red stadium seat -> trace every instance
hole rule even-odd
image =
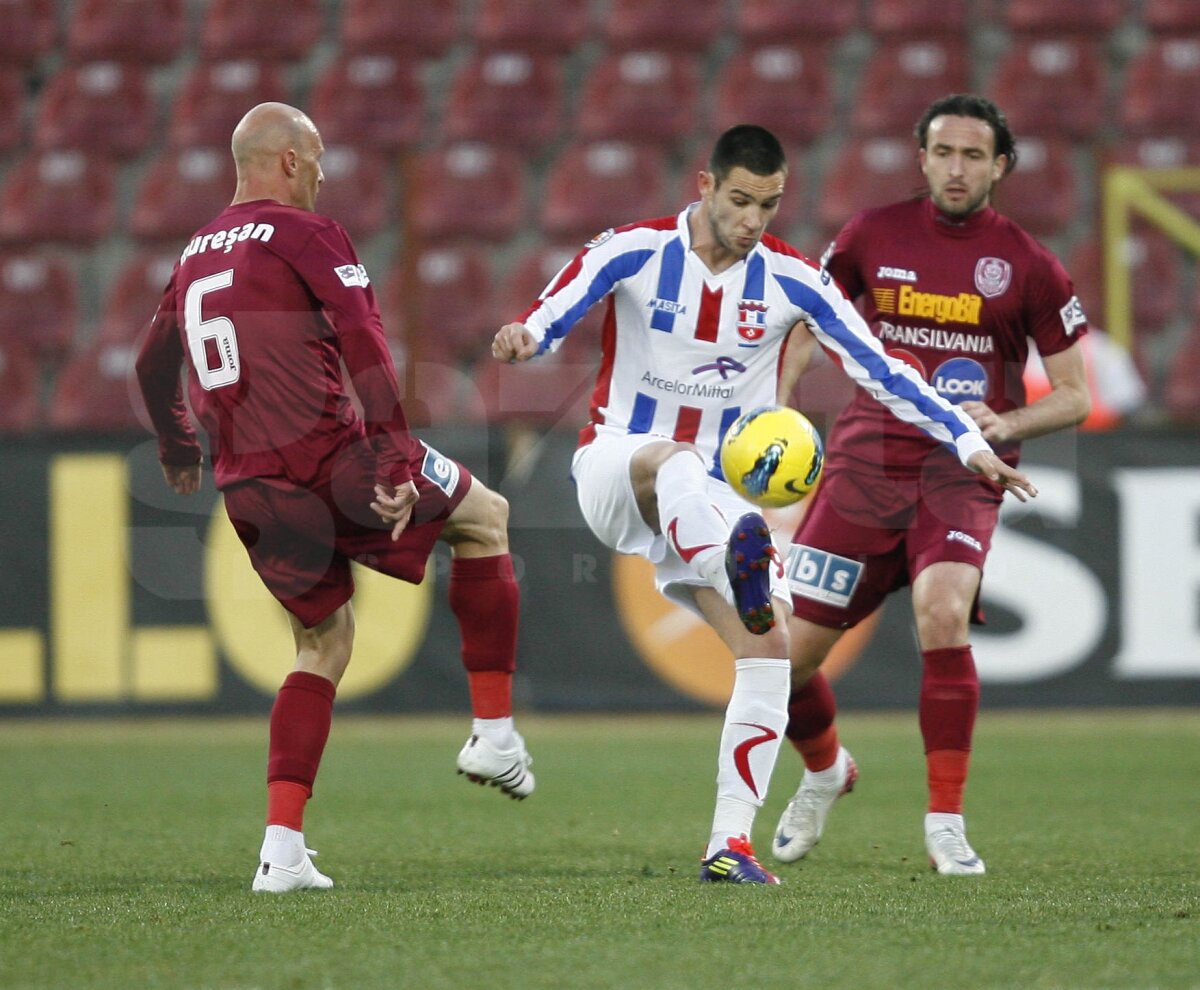
[[[664,49],[694,52],[702,51],[719,38],[726,27],[723,0],[692,0],[683,9],[676,0],[611,0],[606,6],[601,25],[602,38],[612,49],[627,50]]]
[[[169,142],[177,147],[212,146],[228,147],[233,129],[248,110],[258,103],[272,101],[287,101],[287,95],[281,70],[277,65],[246,60],[200,63],[193,69],[178,91],[170,117]]]
[[[1193,0],[1142,0],[1141,9],[1141,20],[1144,26],[1156,34],[1181,36],[1200,34],[1200,6]]]
[[[147,71],[138,65],[105,61],[65,67],[51,79],[42,96],[34,130],[34,143],[39,149],[72,148],[108,153],[118,158],[129,158],[141,152],[149,143],[155,123],[155,106],[147,84]]]
[[[560,429],[576,433],[588,420],[588,409],[594,389],[599,356],[576,356],[563,349],[556,353],[546,353],[526,362],[510,364],[497,361],[489,355],[479,359],[472,376],[482,393],[489,423],[520,424],[546,429]]]
[[[815,38],[830,40],[839,38],[859,25],[858,3],[832,3],[827,0],[791,0],[787,3],[781,3],[777,0],[742,0],[735,5],[735,29],[745,45],[766,45],[792,43],[808,44]]]
[[[621,142],[579,142],[568,146],[550,166],[541,216],[541,228],[551,239],[568,240],[574,238],[584,239],[610,227],[660,216],[670,210],[665,191],[666,158],[659,147]]]
[[[322,34],[324,26],[320,0],[291,0],[287,3],[280,3],[275,0],[211,0],[206,6],[200,41],[202,55],[212,60],[245,58],[269,60],[297,60],[305,57]]]
[[[548,286],[550,282],[581,248],[582,244],[564,245],[541,244],[519,258],[511,274],[500,283],[503,287],[496,302],[496,330],[504,323],[514,321],[525,312]],[[595,305],[565,338],[560,349],[582,355],[587,354],[598,355],[600,325],[603,317],[604,305]]]
[[[64,260],[47,254],[13,250],[0,253],[0,344],[7,348],[16,348],[42,359],[59,360],[71,347],[78,329],[78,291],[75,273]]]
[[[376,53],[380,54],[434,58],[444,55],[459,37],[461,26],[458,0],[345,0],[341,23],[341,49],[346,54]]]
[[[393,151],[418,144],[423,136],[426,114],[424,89],[415,66],[410,60],[388,55],[358,55],[336,59],[320,76],[313,87],[311,116],[327,144],[343,144],[383,151]]]
[[[562,131],[563,90],[559,57],[545,54],[536,55],[515,51],[480,53],[467,62],[454,78],[442,123],[442,135],[449,140],[469,140],[520,144],[533,153],[540,146],[554,141]]]
[[[890,135],[900,137],[910,137],[918,120],[928,105],[945,94],[963,92],[969,90],[969,72],[965,47],[937,38],[928,40],[891,42],[877,47],[866,66],[851,115],[851,129],[859,135]]]
[[[911,39],[952,36],[965,40],[967,27],[967,0],[869,0],[867,5],[866,26],[876,36],[890,36]]]
[[[1171,418],[1181,423],[1200,424],[1200,324],[1190,328],[1170,361],[1164,386],[1164,407]]]
[[[416,360],[410,365],[403,357],[396,362],[400,377],[401,399],[410,425],[415,429],[463,424],[483,424],[487,422],[487,410],[478,385],[471,376],[471,368],[438,360]]]
[[[577,133],[583,140],[624,140],[669,143],[689,138],[697,130],[697,96],[699,89],[699,74],[695,58],[689,54],[644,50],[614,52],[601,59],[585,82],[579,108]]]
[[[1200,36],[1187,38],[1162,38],[1152,40],[1130,63],[1118,111],[1119,122],[1127,136],[1154,135],[1193,136],[1200,130],[1200,102],[1195,98],[1200,89]]]
[[[1001,58],[990,94],[1006,114],[1015,134],[1021,136],[1089,138],[1095,135],[1107,118],[1107,82],[1105,66],[1095,42],[1075,39],[1021,39]]]
[[[164,149],[150,165],[137,192],[129,223],[130,232],[142,241],[184,241],[219,214],[232,199],[236,185],[234,165],[227,147]]]
[[[476,44],[485,50],[522,50],[532,52],[544,52],[562,55],[570,52],[582,43],[589,29],[589,0],[483,0],[472,31]]]
[[[0,64],[30,66],[54,50],[58,37],[57,0],[4,0],[2,7],[4,18],[4,26],[0,33]]]
[[[379,232],[391,218],[392,198],[391,166],[380,153],[343,146],[327,146],[321,161],[324,179],[316,206],[317,212],[335,219],[345,227],[355,241],[367,238]]]
[[[137,344],[132,341],[123,342],[96,339],[85,347],[66,364],[58,375],[46,415],[47,424],[54,429],[108,433],[146,430],[151,424],[134,377],[134,365],[137,354]]]
[[[717,78],[713,114],[713,131],[717,134],[738,123],[757,123],[771,130],[783,142],[810,142],[828,131],[833,121],[827,47],[823,45],[798,45],[766,44],[759,47],[742,50],[727,60]]]
[[[108,158],[75,150],[34,151],[19,161],[8,173],[0,200],[0,243],[49,241],[82,246],[94,244],[112,231],[115,213],[115,167]]]
[[[380,300],[385,329],[391,337],[405,345],[407,352],[420,362],[448,363],[469,362],[489,350],[492,337],[501,324],[492,302],[492,270],[486,254],[472,245],[428,249],[413,259],[402,258],[384,285]]]
[[[1142,168],[1159,169],[1200,167],[1200,137],[1163,135],[1127,138],[1112,145],[1104,154],[1103,164],[1133,165]],[[1163,192],[1164,196],[1195,215],[1200,214],[1200,191],[1191,193],[1177,193]]]
[[[823,234],[830,238],[853,216],[862,209],[886,204],[918,193],[926,187],[920,172],[915,141],[910,138],[875,137],[871,138],[852,138],[840,149],[826,175],[823,188],[817,198],[817,220]]]
[[[492,241],[504,241],[515,235],[526,218],[525,159],[516,149],[473,142],[448,144],[421,155],[415,164],[411,181],[407,180],[414,232],[425,241],[441,241],[457,237],[474,237]]]
[[[187,15],[184,0],[79,0],[73,7],[67,29],[67,53],[77,62],[104,60],[158,64],[172,61],[181,50],[187,30]]]
[[[39,425],[41,404],[41,376],[38,362],[24,349],[0,341],[0,392],[5,398],[0,404],[0,433],[10,434],[29,431]]]
[[[1120,23],[1129,5],[1128,0],[1057,0],[1053,3],[1046,3],[1041,0],[1008,0],[1004,5],[1004,23],[1014,33],[1045,37],[1073,34],[1101,35],[1110,32]]]
[[[1071,160],[1071,145],[1063,139],[1025,138],[1017,141],[1018,162],[1015,169],[994,190],[993,203],[997,209],[1036,237],[1043,238],[1059,235],[1075,217],[1077,205],[1077,193],[1080,183]]]
[[[156,311],[173,268],[181,253],[179,249],[174,248],[167,250],[144,250],[135,255],[120,272],[106,298],[94,337],[110,343],[127,344],[136,342],[149,325]]]
[[[1182,269],[1178,251],[1164,235],[1149,229],[1130,234],[1122,254],[1132,277],[1133,313],[1136,336],[1155,334],[1178,315],[1182,302]],[[1078,296],[1089,319],[1104,327],[1110,324],[1105,309],[1105,284],[1102,247],[1098,240],[1090,239],[1080,243],[1067,259],[1066,267],[1075,285]]]
[[[0,155],[21,146],[25,139],[25,106],[27,100],[25,74],[19,67],[0,65]]]

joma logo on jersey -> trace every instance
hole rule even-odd
[[[917,282],[917,276],[915,271],[903,268],[884,266],[880,266],[877,271],[876,276],[877,279],[889,279],[906,282]]]
[[[748,300],[741,300],[738,304],[738,317],[737,330],[740,337],[745,340],[753,342],[762,338],[765,333],[768,309],[766,304],[758,301]]]
[[[947,542],[960,542],[968,546],[980,554],[983,549],[982,544],[976,539],[968,534],[958,530],[951,530],[947,532],[946,539]]]
[[[939,323],[955,322],[979,325],[983,300],[979,295],[964,292],[954,296],[920,292],[906,284],[901,286],[898,297],[897,313],[907,315],[930,318]]]
[[[655,298],[650,300],[646,305],[651,310],[679,315],[686,313],[687,305],[671,300],[667,300]]]

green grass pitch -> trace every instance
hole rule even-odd
[[[305,829],[336,889],[277,897],[249,893],[261,831],[266,720],[16,721],[0,724],[0,989],[9,990],[374,990],[380,988],[515,990],[706,990],[710,988],[1146,988],[1200,988],[1200,718],[1194,712],[982,713],[966,808],[970,838],[989,866],[984,878],[940,878],[929,871],[922,844],[923,772],[915,715],[847,714],[840,727],[863,772],[858,788],[833,811],[824,841],[775,888],[700,885],[695,874],[710,818],[720,717],[526,717],[520,723],[535,759],[539,790],[522,804],[454,775],[454,758],[467,730],[466,718],[337,718]],[[765,864],[775,820],[799,779],[800,760],[785,748],[753,838]]]

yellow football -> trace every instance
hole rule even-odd
[[[820,478],[824,457],[822,441],[816,429],[804,415],[793,409],[781,406],[766,406],[747,411],[732,424],[721,443],[720,462],[726,480],[740,495],[759,506],[774,508],[793,504],[809,493]]]

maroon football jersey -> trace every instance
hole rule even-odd
[[[1068,276],[1054,254],[989,206],[959,222],[945,216],[925,197],[865,211],[848,222],[829,247],[822,262],[851,298],[859,298],[869,325],[887,351],[910,364],[944,397],[952,402],[983,401],[998,413],[1026,404],[1022,378],[1031,338],[1044,356],[1066,349],[1087,331],[1086,320]],[[829,450],[863,466],[884,466],[891,472],[930,470],[943,454],[925,433],[897,419],[860,389],[830,431]],[[996,449],[1009,464],[1017,464],[1018,444]],[[961,470],[952,457],[944,456],[946,471]]]
[[[377,479],[397,486],[411,479],[408,461],[416,443],[407,430],[394,366],[384,337],[375,294],[344,228],[326,217],[264,199],[231,206],[193,237],[175,268],[138,359],[138,373],[165,464],[195,463],[201,453],[183,405],[178,370],[185,357],[189,366],[189,399],[208,435],[217,488],[249,478],[283,478],[303,487],[316,487],[326,480],[339,453],[355,443],[370,442],[377,457]],[[364,411],[362,419],[355,413],[343,383],[340,361],[345,363]]]

